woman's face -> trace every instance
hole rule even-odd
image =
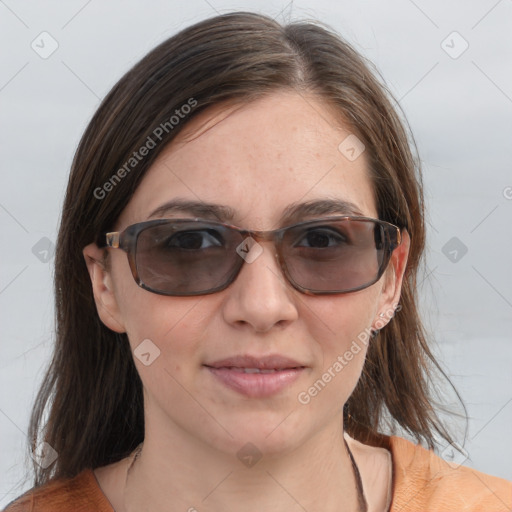
[[[146,431],[204,443],[232,455],[249,441],[263,453],[286,453],[317,435],[342,427],[342,408],[358,381],[367,349],[366,341],[370,327],[375,326],[381,312],[386,315],[377,326],[382,328],[399,299],[400,282],[407,256],[408,238],[395,252],[388,271],[379,282],[357,293],[313,296],[300,293],[284,280],[271,242],[260,242],[263,252],[251,263],[245,263],[236,280],[222,292],[186,298],[158,295],[138,287],[131,274],[126,254],[119,250],[108,251],[112,262],[108,274],[99,265],[88,260],[99,313],[104,323],[114,331],[126,332],[135,353],[134,360],[145,388]],[[356,159],[350,150],[344,154],[338,148],[351,132],[338,127],[329,109],[316,98],[283,91],[229,111],[217,105],[187,124],[187,140],[183,131],[160,156],[149,171],[119,219],[116,227],[120,231],[133,224],[161,216],[164,218],[196,218],[198,212],[174,210],[151,215],[157,209],[173,199],[220,205],[234,211],[234,217],[225,221],[247,230],[270,230],[283,227],[283,215],[288,208],[321,200],[342,200],[353,204],[353,214],[378,217],[364,152]],[[239,370],[225,369],[223,375],[208,368],[226,358],[250,355],[260,361],[267,356],[281,356],[292,360],[302,369],[282,373],[287,384],[273,391],[264,383],[261,388],[245,381],[278,377],[268,374],[240,376]],[[298,218],[295,221],[347,213],[336,209]],[[100,252],[93,245],[85,249],[85,254],[99,259]],[[225,383],[231,379],[227,372],[238,371],[234,386]]]

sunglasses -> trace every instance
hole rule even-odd
[[[277,258],[283,273],[289,283],[300,292],[313,295],[346,293],[361,290],[370,286],[379,280],[386,268],[393,252],[401,243],[400,228],[387,222],[370,218],[352,217],[330,217],[307,221],[270,231],[255,231],[245,230],[229,224],[199,219],[157,219],[131,225],[121,232],[106,233],[104,241],[100,242],[99,247],[118,248],[126,252],[133,277],[139,286],[153,293],[172,296],[189,296],[211,294],[225,289],[235,280],[245,262],[251,263],[264,250],[256,241],[273,241]]]

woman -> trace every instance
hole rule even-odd
[[[31,424],[36,475],[34,488],[10,505],[7,510],[187,511],[256,510],[392,511],[405,510],[510,510],[510,486],[507,482],[439,459],[431,449],[439,438],[444,445],[453,442],[433,409],[428,383],[436,363],[428,347],[416,307],[416,276],[425,240],[421,179],[402,125],[381,87],[361,57],[336,35],[314,24],[298,23],[283,27],[269,18],[251,13],[235,13],[200,22],[159,45],[127,73],[107,96],[85,132],[74,161],[64,206],[56,259],[57,342],[53,361],[38,397]],[[406,430],[430,450],[401,438],[382,434],[386,424]]]

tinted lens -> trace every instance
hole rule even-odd
[[[380,276],[389,260],[390,245],[383,226],[374,221],[345,220],[325,222],[319,221],[300,226],[293,227],[286,231],[283,240],[282,251],[287,272],[290,279],[300,287],[313,292],[338,292],[353,291],[373,284]]]
[[[135,262],[139,278],[145,286],[155,291],[175,295],[190,295],[216,291],[225,285],[238,270],[243,262],[235,250],[243,238],[237,232],[215,224],[192,222],[177,222],[149,227],[139,233],[135,256]]]

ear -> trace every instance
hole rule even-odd
[[[95,301],[98,314],[101,320],[107,327],[116,332],[121,333],[127,332],[126,331],[114,292],[111,273],[105,268],[105,250],[100,248],[94,243],[87,245],[83,250],[83,253],[91,281]]]
[[[376,330],[382,329],[393,317],[399,303],[402,285],[410,248],[410,237],[406,229],[402,229],[401,234],[402,241],[400,245],[394,250],[384,276],[384,284],[381,293],[378,312],[379,316],[375,319],[372,327]]]

